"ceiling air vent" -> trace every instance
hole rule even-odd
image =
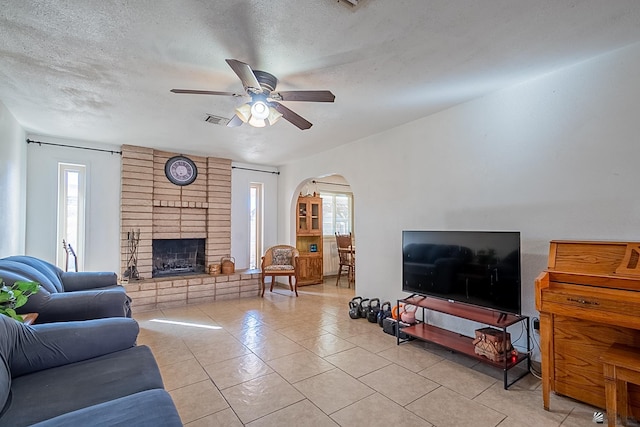
[[[353,7],[354,9],[361,5],[361,4],[365,2],[365,0],[336,0],[340,3]]]
[[[204,118],[206,122],[218,125],[225,126],[229,123],[230,119],[222,117],[209,114]]]

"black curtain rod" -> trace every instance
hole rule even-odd
[[[317,184],[324,184],[341,186],[345,186],[350,187],[350,185],[349,184],[337,183],[327,182],[312,180],[312,183]]]
[[[116,151],[87,147],[71,145],[61,144],[46,142],[37,141],[26,139],[27,145],[32,143],[40,145],[46,145],[63,147],[70,148],[74,148],[88,150],[93,151],[106,152],[112,154],[117,154],[122,155],[122,151]]]
[[[274,174],[278,175],[281,173],[278,171],[267,171],[249,168],[238,167],[236,166],[232,166],[232,169],[239,169],[243,170],[259,172],[266,173]]]

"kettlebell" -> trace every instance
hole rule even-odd
[[[358,319],[359,317],[359,306],[362,299],[362,298],[358,296],[353,298],[352,299],[349,303],[349,315],[351,319]]]
[[[395,320],[400,320],[400,316],[402,312],[402,306],[400,305],[396,305],[392,307],[391,312],[391,317]]]
[[[358,309],[359,317],[362,318],[367,318],[367,315],[369,307],[369,298],[365,298],[360,301]]]
[[[416,306],[410,305],[408,304],[403,307],[403,310],[400,316],[403,323],[412,324],[416,323],[415,315],[415,311],[416,313],[418,307]]]
[[[377,319],[378,325],[383,328],[383,323],[385,318],[387,318],[391,316],[391,304],[389,301],[385,301],[385,302],[381,304],[380,309],[378,312]]]
[[[374,298],[370,300],[369,307],[367,314],[367,320],[372,323],[376,323],[377,321],[378,312],[380,311],[380,299],[378,298]]]

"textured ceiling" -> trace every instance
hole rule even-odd
[[[357,9],[335,0],[180,1],[176,0],[90,0],[48,1],[4,1],[0,13],[0,99],[29,133],[88,141],[147,146],[179,152],[224,157],[243,162],[278,165],[367,136],[595,56],[640,41],[640,0],[363,0]],[[224,59],[234,58],[279,77],[278,90],[330,89],[336,96],[335,103],[282,102],[315,125],[303,132],[284,120],[269,128],[256,129],[246,125],[232,129],[204,122],[206,114],[231,118],[239,98],[172,94],[169,89],[178,88],[241,92],[243,86]]]

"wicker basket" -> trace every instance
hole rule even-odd
[[[208,274],[211,275],[216,275],[220,274],[221,270],[221,265],[218,263],[214,263],[216,264],[210,264],[208,267]]]
[[[221,260],[221,270],[222,274],[233,274],[235,271],[235,258],[231,257],[222,257]]]

